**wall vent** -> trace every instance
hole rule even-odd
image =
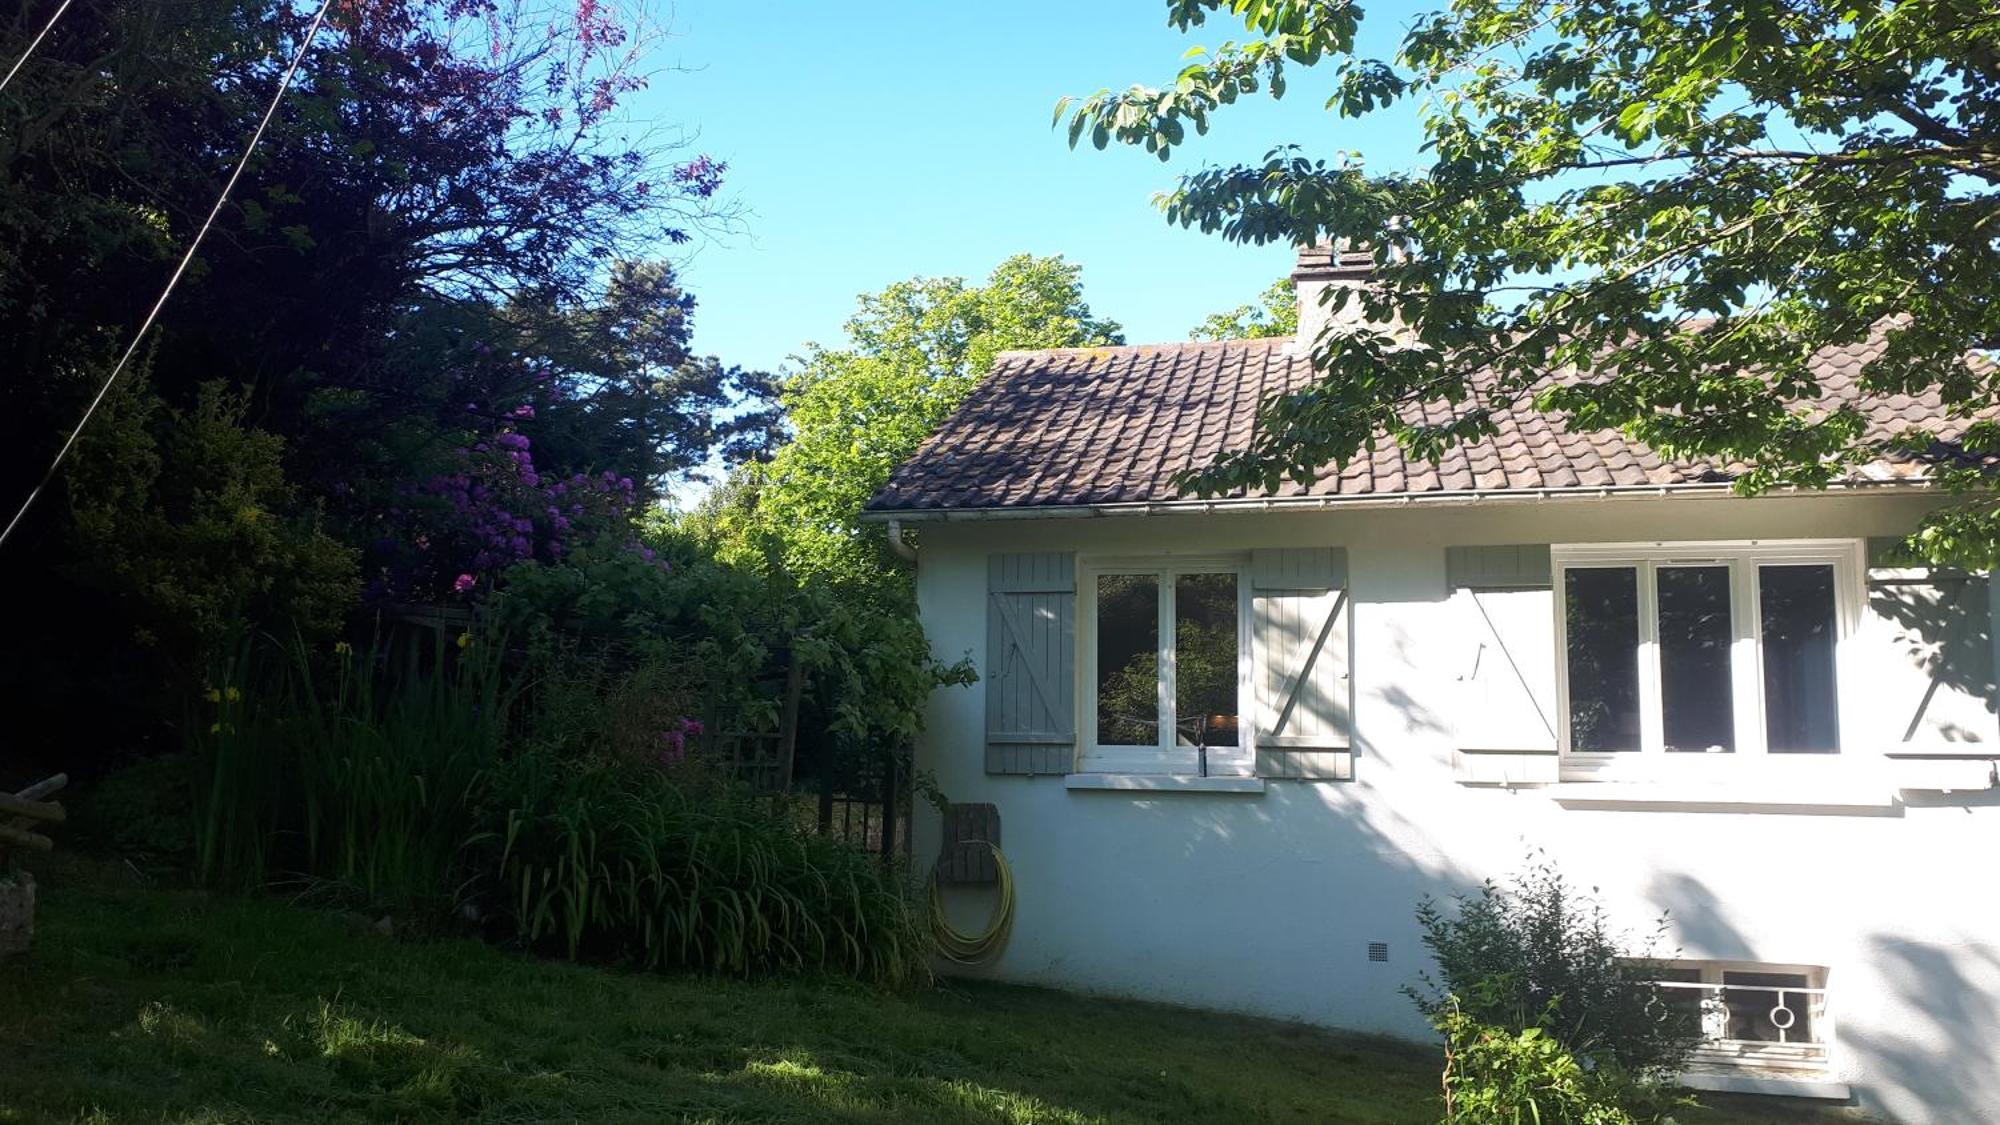
[[[1389,945],[1385,942],[1369,942],[1367,948],[1367,959],[1371,962],[1387,962],[1389,958]]]

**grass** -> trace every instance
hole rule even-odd
[[[302,909],[280,901],[141,886],[112,867],[67,860],[44,874],[40,929],[32,956],[0,966],[0,1122],[561,1121],[816,1122],[1433,1122],[1436,1057],[1422,1048],[1268,1022],[1015,987],[953,983],[914,993],[888,993],[830,981],[752,984],[695,976],[648,975],[530,959],[472,941],[386,938],[361,918]],[[1703,1112],[1686,1120],[1711,1123],[1810,1119],[1761,1101],[1752,1112]]]

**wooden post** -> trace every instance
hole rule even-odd
[[[52,850],[53,842],[49,837],[5,825],[0,825],[0,844],[44,852]]]
[[[15,794],[0,792],[0,844],[39,851],[52,850],[52,841],[46,836],[30,830],[46,823],[63,823],[66,819],[66,811],[60,803],[39,800],[62,789],[68,781],[66,774],[57,774],[33,784]]]
[[[780,795],[789,793],[793,779],[799,714],[804,682],[804,670],[795,646],[790,649],[779,735],[776,790]]]
[[[881,855],[886,860],[894,856],[897,822],[898,769],[898,752],[892,749],[885,757],[882,780],[882,826]]]
[[[66,811],[60,803],[39,801],[5,793],[0,793],[0,814],[30,820],[61,822],[66,821]]]
[[[64,788],[68,782],[67,773],[58,773],[33,784],[14,795],[25,800],[40,800]]]
[[[67,817],[61,804],[41,800],[61,789],[67,784],[67,774],[57,774],[33,784],[15,794],[0,793],[0,862],[7,861],[7,848],[50,851],[54,845],[50,837],[28,830],[48,823],[60,823]],[[0,959],[26,952],[32,942],[36,901],[36,888],[32,876],[27,871],[20,871],[0,885]]]
[[[824,753],[826,740],[822,739],[822,760],[820,764],[818,822],[820,835],[829,835],[832,823],[834,788],[833,763],[829,759],[832,755]]]

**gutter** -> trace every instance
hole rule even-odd
[[[864,510],[860,518],[865,522],[889,524],[891,545],[903,557],[914,560],[915,550],[900,539],[903,523],[1054,519],[1195,514],[1256,514],[1295,510],[1314,511],[1393,509],[1420,506],[1462,506],[1626,499],[1738,499],[1730,481],[1707,484],[1616,486],[1552,490],[1469,490],[1452,492],[1347,496],[1314,496],[1155,501],[1092,504],[914,509]],[[1934,490],[1930,482],[1922,479],[1834,483],[1819,489],[1795,487],[1767,490],[1759,496],[1809,497],[1871,491]]]

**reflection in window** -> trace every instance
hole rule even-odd
[[[1101,745],[1154,746],[1159,744],[1158,630],[1159,622],[1159,583],[1153,575],[1102,575],[1097,583],[1097,740]]]
[[[1637,751],[1640,745],[1638,690],[1638,590],[1636,569],[1629,567],[1572,567],[1565,571],[1564,585],[1570,741],[1572,750],[1582,752]]]
[[[1759,568],[1764,695],[1768,749],[1774,753],[1831,753],[1839,750],[1835,661],[1836,617],[1833,567],[1826,565],[1770,565]]]
[[[1667,751],[1728,752],[1735,750],[1731,679],[1731,614],[1730,569],[1725,565],[1676,565],[1657,568],[1658,630],[1664,743]]]
[[[1238,744],[1238,646],[1237,579],[1233,573],[1182,574],[1175,579],[1174,665],[1176,746],[1234,746]]]

